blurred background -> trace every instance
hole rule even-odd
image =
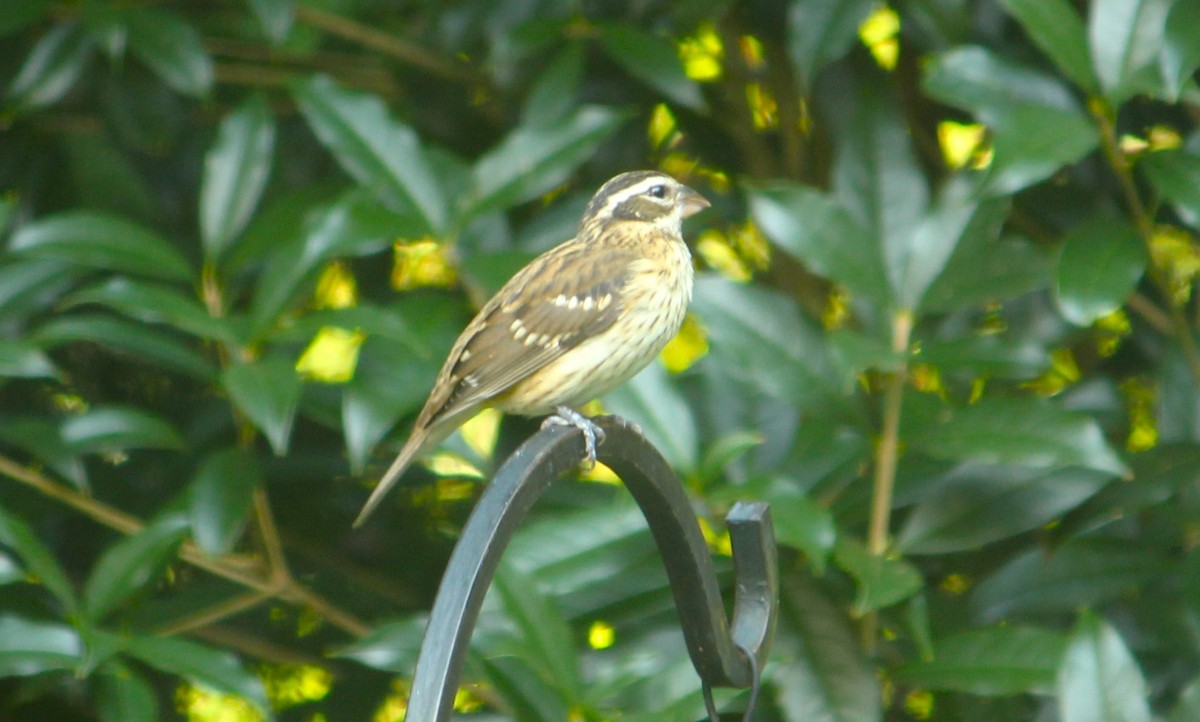
[[[685,226],[699,272],[692,310],[680,336],[634,381],[588,408],[635,420],[680,475],[726,584],[733,577],[723,516],[737,499],[770,501],[781,548],[782,614],[756,720],[760,722],[1200,720],[1200,311],[1194,299],[1200,223],[1200,3],[1189,0],[768,0],[602,2],[587,0],[11,0],[0,5],[0,712],[2,720],[391,722],[402,719],[425,619],[448,555],[486,479],[537,423],[482,413],[410,475],[362,530],[349,524],[409,428],[453,339],[481,302],[532,256],[572,236],[589,195],[616,172],[659,167],[701,191],[713,205]],[[705,713],[658,554],[638,509],[612,473],[603,468],[558,483],[517,533],[475,634],[457,712],[471,720],[701,720]],[[739,719],[748,693],[721,689],[717,705]]]

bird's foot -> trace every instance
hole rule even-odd
[[[578,411],[567,406],[558,406],[554,414],[547,417],[542,424],[542,429],[551,426],[572,426],[581,430],[584,434],[586,455],[584,463],[589,470],[595,466],[597,445],[605,441],[605,432],[588,417]]]

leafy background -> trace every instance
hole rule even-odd
[[[782,616],[758,721],[1200,720],[1200,352],[1197,348],[1200,205],[1200,4],[1192,0],[792,0],[788,2],[490,2],[26,0],[0,4],[0,489],[0,717],[21,720],[400,720],[426,611],[455,538],[489,470],[535,426],[485,414],[456,436],[359,532],[348,525],[421,403],[444,352],[475,306],[530,256],[570,236],[587,196],[610,175],[659,166],[703,191],[714,207],[688,224],[700,271],[690,322],[659,363],[601,404],[640,423],[685,480],[726,579],[730,570],[721,518],[736,498],[771,501],[782,547]],[[559,484],[514,541],[475,637],[458,710],[472,720],[699,720],[703,709],[658,557],[635,505],[603,472]],[[718,702],[733,715],[746,705],[746,692],[723,691]]]

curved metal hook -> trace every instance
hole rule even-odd
[[[768,506],[763,503],[738,503],[727,517],[733,551],[737,591],[732,626],[728,623],[709,552],[684,489],[664,459],[633,425],[615,416],[595,419],[607,436],[597,456],[621,478],[640,506],[663,557],[692,661],[702,681],[709,686],[745,687],[751,683],[753,665],[741,650],[752,652],[760,669],[765,663],[776,620],[778,589],[775,542]],[[435,601],[413,679],[406,717],[408,722],[444,722],[450,719],[463,659],[482,604],[502,554],[522,518],[550,484],[575,467],[584,456],[583,434],[574,427],[556,426],[542,429],[508,458],[483,493],[452,554]]]

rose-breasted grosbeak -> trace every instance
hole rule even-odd
[[[546,422],[575,425],[584,431],[589,459],[594,463],[596,442],[604,440],[598,427],[573,408],[608,392],[645,367],[679,330],[692,294],[693,262],[681,234],[682,220],[710,205],[703,196],[669,176],[655,171],[637,171],[620,174],[602,185],[586,207],[576,237],[535,258],[500,289],[467,326],[450,351],[406,444],[373,492],[354,523],[360,526],[416,457],[438,443],[485,406],[527,416],[553,414]]]

